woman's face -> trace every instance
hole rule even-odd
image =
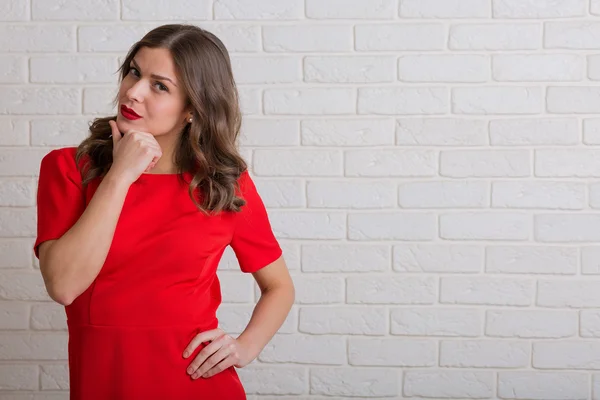
[[[175,67],[171,54],[168,49],[141,47],[133,58],[129,66],[129,71],[122,81],[119,89],[117,122],[120,130],[125,133],[131,129],[150,133],[155,136],[163,136],[181,132],[191,115],[185,108],[185,95],[181,83],[177,78]],[[131,114],[132,109],[135,114]]]

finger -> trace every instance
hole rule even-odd
[[[188,358],[202,342],[210,342],[223,335],[225,333],[221,329],[217,328],[217,329],[202,332],[196,335],[188,345],[185,349],[183,355],[184,358]]]
[[[231,356],[228,357],[222,361],[213,368],[207,372],[202,375],[201,376],[206,379],[211,377],[219,373],[224,371],[229,368],[235,365],[238,362]]]
[[[113,142],[113,147],[120,141],[121,137],[121,133],[118,128],[116,122],[112,120],[109,120],[109,124],[111,128],[112,134],[111,134]]]
[[[191,375],[196,372],[196,370],[202,366],[209,357],[218,351],[223,344],[221,341],[213,341],[205,346],[197,355],[187,369],[187,374]]]
[[[236,346],[234,342],[231,342],[220,347],[220,349],[203,363],[192,376],[195,380],[201,376],[207,378],[209,371],[211,376],[224,370],[228,367],[238,362],[237,359]],[[225,363],[228,363],[227,367]]]

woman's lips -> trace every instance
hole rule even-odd
[[[130,120],[136,120],[140,118],[141,118],[135,111],[129,108],[124,105],[122,105],[120,110],[122,115],[126,118]]]

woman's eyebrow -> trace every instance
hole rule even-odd
[[[167,77],[161,76],[162,75],[151,74],[151,77],[156,78],[154,79],[166,80],[170,82],[175,86],[177,87],[177,85],[174,81]],[[139,66],[134,59],[132,59],[132,63],[136,69],[140,70],[140,68]]]

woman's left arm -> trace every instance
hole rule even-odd
[[[257,271],[252,273],[261,291],[261,296],[254,309],[248,325],[236,340],[220,329],[213,330],[199,333],[190,343],[184,352],[184,357],[188,358],[201,343],[210,342],[205,348],[200,351],[188,368],[187,372],[195,379],[201,376],[207,378],[216,374],[232,366],[239,368],[246,366],[256,358],[280,328],[283,324],[294,302],[295,296],[295,289],[283,256]]]

